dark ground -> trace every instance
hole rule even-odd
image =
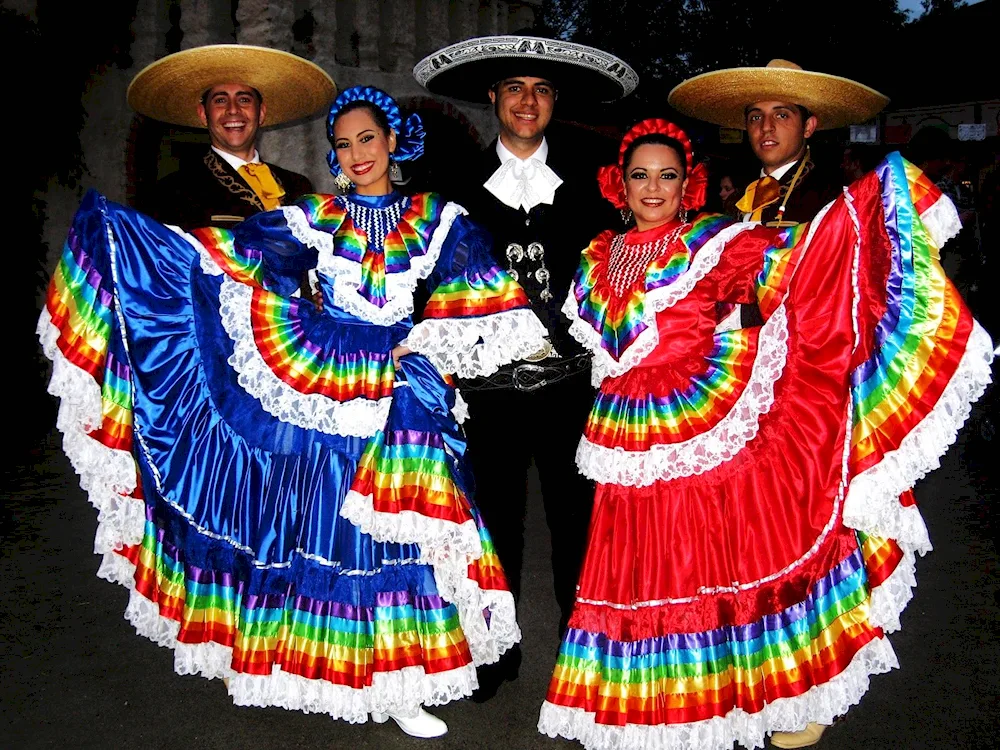
[[[92,552],[95,515],[60,449],[60,437],[52,431],[37,449],[14,453],[24,457],[4,469],[2,538],[0,542],[0,645],[3,657],[0,678],[0,746],[12,748],[229,748],[269,750],[440,748],[444,750],[481,748],[570,749],[580,745],[539,735],[535,726],[557,650],[557,608],[552,594],[547,534],[535,483],[530,511],[524,594],[519,609],[525,655],[519,681],[505,684],[494,699],[482,705],[463,700],[434,710],[449,723],[450,733],[436,742],[405,737],[393,724],[357,726],[283,709],[234,708],[220,682],[173,674],[171,652],[135,635],[123,617],[127,591],[95,577],[99,559]],[[986,442],[985,406],[979,407],[938,470],[918,485],[917,494],[936,550],[918,563],[916,595],[903,616],[903,630],[891,637],[902,669],[873,678],[870,693],[821,740],[820,750],[997,747],[1000,685],[1000,616],[995,494],[1000,436]],[[995,405],[990,414],[994,426],[1000,423]]]

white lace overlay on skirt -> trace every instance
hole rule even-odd
[[[726,416],[709,430],[681,443],[655,445],[644,451],[627,451],[621,447],[610,448],[594,444],[583,436],[577,450],[576,463],[582,474],[600,483],[637,487],[647,486],[657,482],[704,473],[732,459],[758,433],[760,416],[770,410],[774,399],[774,385],[780,378],[786,362],[788,334],[786,313],[782,304],[762,327],[758,341],[758,349],[750,378],[743,392]]]

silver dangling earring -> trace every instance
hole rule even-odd
[[[402,173],[398,163],[394,159],[390,157],[389,174],[389,178],[392,183],[399,183],[403,182]]]
[[[679,217],[682,224],[686,224],[688,219],[688,209],[684,208],[679,211]]]
[[[354,183],[350,179],[342,170],[335,176],[334,181],[336,185],[343,193],[347,193],[354,187]]]
[[[633,218],[633,211],[629,208],[624,208],[620,210],[621,217],[623,224],[627,225],[631,223]]]

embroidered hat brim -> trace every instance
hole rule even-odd
[[[765,67],[730,68],[698,75],[680,83],[669,94],[667,103],[683,114],[724,127],[745,129],[745,110],[752,103],[764,101],[782,101],[804,106],[817,116],[819,129],[832,129],[863,122],[877,115],[889,102],[888,97],[865,85],[846,78],[803,69],[788,61],[774,60]]]
[[[577,101],[602,102],[617,100],[631,93],[638,84],[638,75],[626,62],[614,55],[586,45],[525,35],[507,35],[473,38],[444,47],[421,60],[414,68],[413,74],[418,83],[433,93],[469,102],[482,103],[488,101],[488,89],[499,81],[514,76],[531,76],[550,80],[559,91],[561,97],[568,96]]]
[[[336,95],[336,86],[331,76],[314,63],[291,53],[271,48],[232,44],[220,44],[193,48],[163,57],[147,66],[134,77],[127,91],[127,102],[137,113],[172,124],[199,128],[204,127],[198,117],[197,108],[203,94],[214,85],[229,83],[247,84],[260,92],[266,107],[265,126],[271,126],[304,118],[327,109]]]

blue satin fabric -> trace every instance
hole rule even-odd
[[[410,590],[426,589],[428,572],[413,563],[420,555],[417,546],[378,543],[338,515],[367,440],[329,435],[284,423],[263,410],[257,400],[245,393],[227,360],[234,348],[218,316],[222,277],[203,274],[197,251],[182,237],[144,215],[118,205],[100,201],[115,238],[116,289],[118,308],[126,322],[129,358],[132,366],[137,453],[147,500],[147,514],[165,547],[181,550],[186,565],[245,573],[253,591],[280,591],[293,578],[300,594],[336,599],[337,569],[408,577]],[[464,454],[464,441],[450,414],[455,394],[423,356],[406,356],[401,369],[409,386],[396,389],[389,423],[444,432],[455,457]],[[305,319],[311,341],[334,337],[387,352],[406,334],[407,324],[385,327],[370,325],[337,310],[313,311]],[[267,213],[252,225],[262,227],[260,235],[279,235]],[[283,269],[296,268],[291,245],[277,242],[278,254],[290,261]],[[97,243],[107,236],[102,223],[92,221],[89,242]],[[116,345],[126,355],[119,336]]]

